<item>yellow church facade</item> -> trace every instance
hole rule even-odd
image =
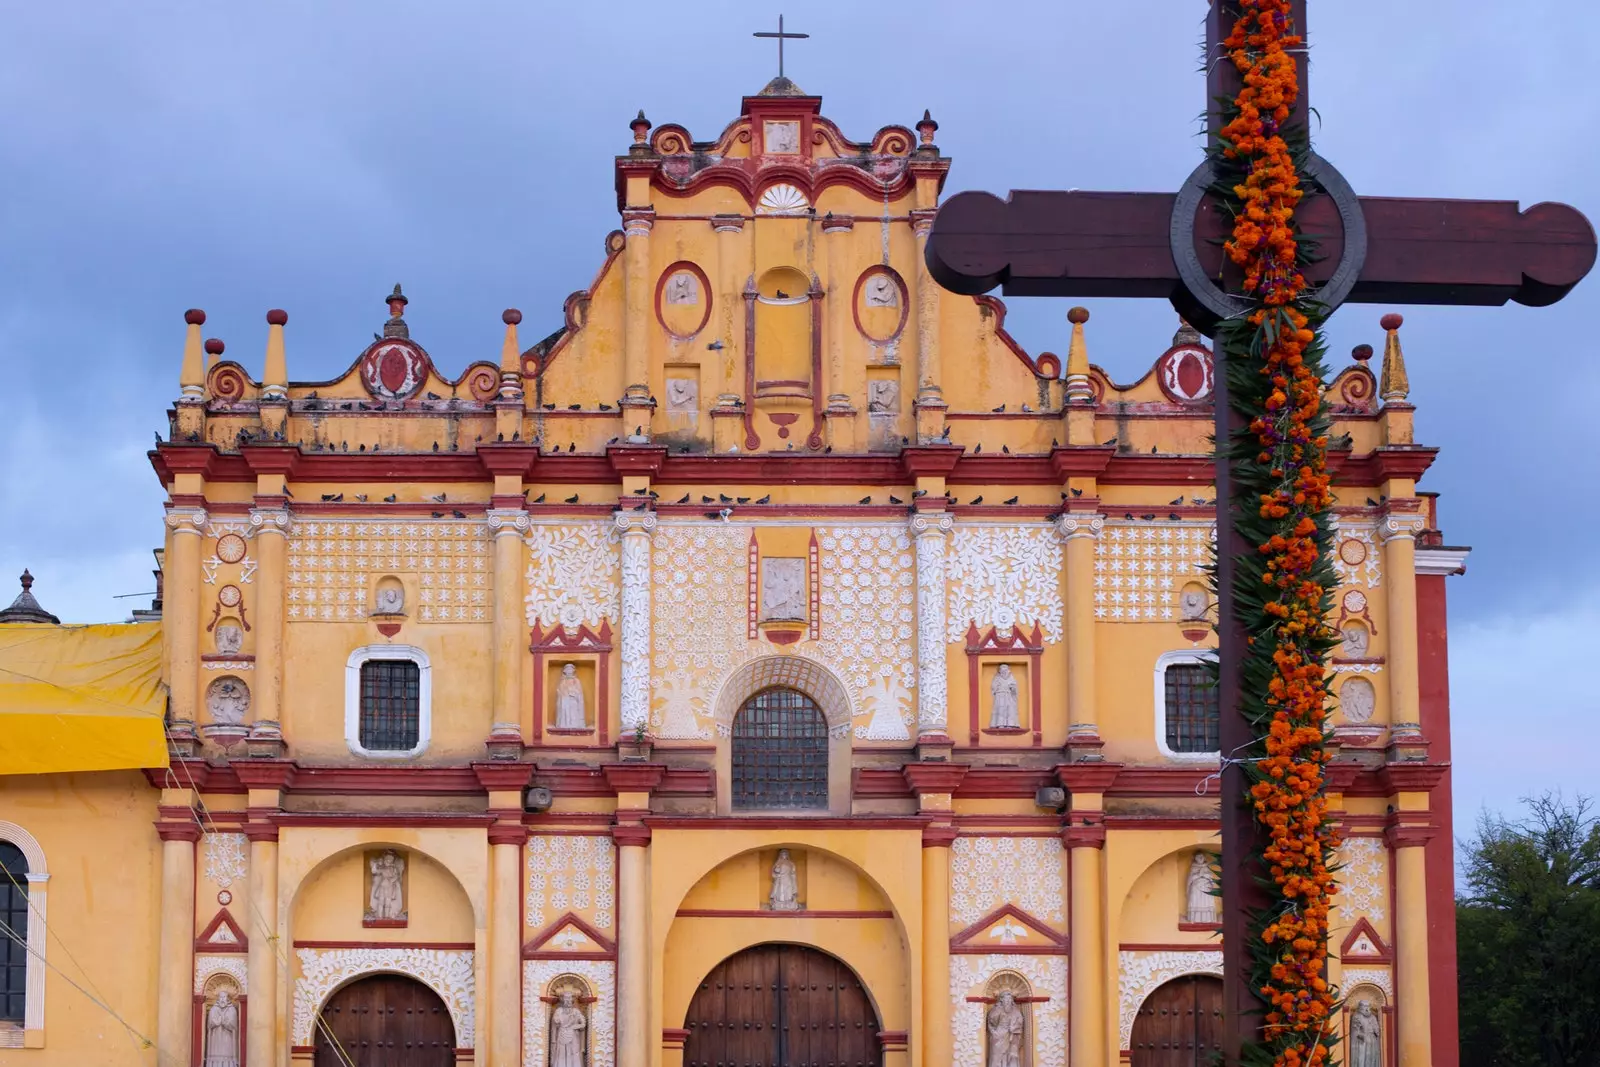
[[[719,1064],[1034,1067],[1201,1063],[1214,1039],[1221,957],[1210,857],[1219,846],[1217,708],[1205,674],[1214,618],[1205,572],[1217,517],[1210,471],[1212,354],[1193,330],[1152,339],[1149,373],[1120,385],[1092,363],[1089,312],[1073,309],[1066,357],[1026,351],[1005,331],[1003,303],[939,290],[921,254],[949,167],[931,118],[850,141],[797,86],[778,78],[711,142],[639,116],[615,172],[621,228],[606,237],[593,280],[566,300],[559,328],[532,344],[511,309],[498,359],[425,349],[426,295],[393,289],[379,337],[334,381],[291,381],[296,339],[282,310],[269,311],[260,373],[233,359],[190,310],[171,425],[149,457],[168,494],[160,621],[94,629],[146,652],[166,689],[165,752],[112,769],[61,760],[0,777],[0,856],[8,939],[0,1001],[0,1064],[195,1067],[468,1063],[496,1067],[696,1067]],[[1442,546],[1434,499],[1416,488],[1437,450],[1416,444],[1397,324],[1376,371],[1368,348],[1329,381],[1337,494],[1336,808],[1347,835],[1333,977],[1380,1021],[1387,1065],[1455,1063],[1444,576],[1461,571],[1466,552]],[[0,652],[53,625],[29,594],[0,626]]]

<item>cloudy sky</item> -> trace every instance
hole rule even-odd
[[[291,0],[257,5],[101,0],[94,4],[0,4],[0,359],[11,383],[0,438],[0,581],[30,566],[42,602],[69,621],[121,619],[150,587],[151,547],[160,544],[161,490],[144,456],[176,392],[185,307],[202,307],[232,356],[259,374],[267,308],[287,308],[290,375],[310,380],[340,373],[369,340],[394,281],[405,283],[413,332],[448,372],[498,354],[501,308],[521,307],[529,339],[559,326],[562,298],[591,279],[616,218],[611,167],[637,109],[711,139],[776,70],[772,44],[747,35],[774,27],[781,4],[760,0],[590,4]],[[1600,278],[1551,309],[1403,309],[1419,439],[1444,449],[1422,486],[1439,492],[1448,541],[1475,547],[1467,577],[1450,580],[1459,817],[1546,787],[1582,789],[1600,704],[1586,673],[1592,631],[1600,621],[1600,576],[1586,563],[1599,513],[1592,411],[1600,370],[1593,353]],[[788,46],[788,73],[854,138],[932,110],[953,166],[947,193],[969,188],[1174,189],[1199,159],[1201,0],[1132,3],[813,0],[787,22],[813,38]],[[1600,217],[1600,100],[1588,58],[1600,40],[1600,7],[1553,0],[1458,0],[1447,19],[1427,0],[1345,0],[1312,4],[1313,103],[1322,118],[1316,145],[1362,193],[1566,201]],[[1168,342],[1175,321],[1164,303],[1102,300],[1091,304],[1090,355],[1120,381],[1139,377]],[[1011,324],[1027,348],[1065,350],[1064,301],[1013,300]],[[1348,306],[1330,324],[1333,352],[1381,340],[1378,307]]]

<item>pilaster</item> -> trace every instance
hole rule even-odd
[[[1390,726],[1420,722],[1419,692],[1419,656],[1415,567],[1415,536],[1425,525],[1418,500],[1409,499],[1404,501],[1390,500],[1379,527],[1386,578],[1384,589],[1387,612],[1387,660],[1385,668]]]
[[[649,276],[650,254],[650,237],[655,217],[654,209],[646,207],[629,207],[623,213],[625,241],[624,269],[625,316],[623,325],[624,389],[622,400],[625,427],[640,422],[647,424],[653,408],[650,399],[649,337],[651,332],[653,286]]]
[[[941,439],[944,429],[944,415],[948,405],[943,397],[941,383],[942,377],[939,326],[939,307],[942,290],[929,271],[925,255],[927,240],[932,228],[935,208],[915,208],[910,214],[917,245],[915,284],[918,374],[915,404],[917,416],[917,440],[922,443]]]
[[[947,730],[946,593],[946,559],[947,537],[953,527],[952,515],[944,512],[917,512],[909,521],[909,531],[914,541],[916,569],[918,745],[950,746]]]
[[[1067,661],[1067,716],[1069,724],[1067,754],[1070,760],[1099,760],[1102,749],[1095,698],[1096,688],[1094,581],[1096,542],[1103,529],[1104,520],[1098,511],[1098,500],[1075,497],[1068,511],[1056,520],[1056,531],[1064,543],[1064,626]]]
[[[649,674],[651,655],[650,619],[651,593],[650,539],[657,524],[656,513],[642,510],[618,510],[614,516],[615,525],[621,535],[620,694],[620,713],[621,733],[637,737],[647,732],[649,719]]]
[[[259,562],[255,579],[255,671],[253,676],[252,709],[255,722],[279,723],[282,719],[282,692],[286,575],[286,536],[291,517],[286,507],[254,507],[248,516]]]
[[[508,732],[514,724],[519,730],[523,703],[521,692],[523,621],[524,617],[522,537],[530,527],[529,515],[523,508],[490,508],[487,512],[487,523],[494,539],[494,580],[493,649],[494,681],[492,711],[492,733]]]
[[[170,716],[173,720],[193,722],[197,719],[198,693],[200,543],[209,518],[203,506],[168,506],[166,523],[170,532],[170,544],[164,567],[164,604],[163,627],[166,642],[167,674],[170,696]]]

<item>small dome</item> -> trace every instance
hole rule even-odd
[[[0,623],[29,623],[59,625],[60,621],[58,617],[44,610],[31,593],[33,577],[29,571],[25,569],[20,578],[21,592],[7,609],[0,611]]]
[[[806,95],[804,91],[790,79],[783,75],[779,75],[771,80],[757,95],[764,97],[802,97]]]

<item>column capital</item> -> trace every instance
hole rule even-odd
[[[1106,830],[1103,811],[1075,811],[1070,813],[1068,824],[1063,827],[1061,834],[1062,845],[1070,850],[1081,848],[1103,849],[1106,839]]]
[[[487,830],[488,843],[492,846],[509,845],[520,847],[526,843],[528,832],[527,828],[518,823],[499,822],[489,826]]]
[[[652,511],[634,509],[616,511],[613,516],[614,526],[623,535],[635,534],[652,535],[658,523],[657,514]]]
[[[628,208],[623,211],[624,234],[629,237],[638,236],[648,236],[653,228],[656,212],[651,208]]]
[[[1080,538],[1098,539],[1104,527],[1104,516],[1098,512],[1080,511],[1082,512],[1065,512],[1057,517],[1054,524],[1058,536],[1064,541]]]
[[[279,507],[254,507],[249,514],[249,522],[253,536],[267,533],[284,534],[291,520],[291,514],[287,508]]]
[[[1385,544],[1398,538],[1413,538],[1426,527],[1426,520],[1419,510],[1411,510],[1412,506],[1420,510],[1420,501],[1414,499],[1406,501],[1388,501],[1388,508],[1379,523],[1378,532],[1380,540]]]
[[[528,512],[521,508],[489,508],[486,512],[487,526],[497,537],[503,534],[514,535],[524,533],[530,528],[530,520]]]
[[[1438,827],[1430,823],[1406,820],[1402,822],[1401,813],[1396,813],[1390,817],[1384,831],[1385,842],[1392,848],[1399,849],[1425,846],[1438,834]],[[1413,817],[1420,815],[1426,818],[1426,813],[1410,813]]]
[[[154,824],[161,842],[176,841],[197,842],[201,836],[201,829],[187,809],[183,809],[183,817],[172,816],[163,808],[160,818]]]
[[[936,209],[924,209],[911,209],[910,218],[915,236],[920,239],[924,239],[930,234],[936,213]]]
[[[708,221],[715,233],[742,233],[745,223],[743,216],[736,214],[718,214],[712,216]],[[826,223],[823,227],[826,231]]]
[[[933,535],[944,536],[953,530],[953,517],[949,512],[939,512],[918,512],[912,515],[908,521],[908,529],[911,535],[916,538]]]
[[[954,794],[970,768],[968,765],[943,762],[914,762],[905,764],[902,768],[902,773],[911,791],[919,797],[925,794]]]
[[[186,506],[169,506],[166,511],[165,522],[175,533],[201,535],[208,521],[208,516],[204,507]]]
[[[824,217],[821,223],[822,232],[826,234],[851,232],[854,227],[854,218],[847,216],[837,216],[829,212]]]
[[[954,841],[959,835],[955,827],[947,824],[925,826],[922,831],[922,848],[950,848]]]
[[[616,844],[620,847],[647,847],[651,841],[652,832],[649,826],[641,824],[620,824],[611,827],[611,833]]]

